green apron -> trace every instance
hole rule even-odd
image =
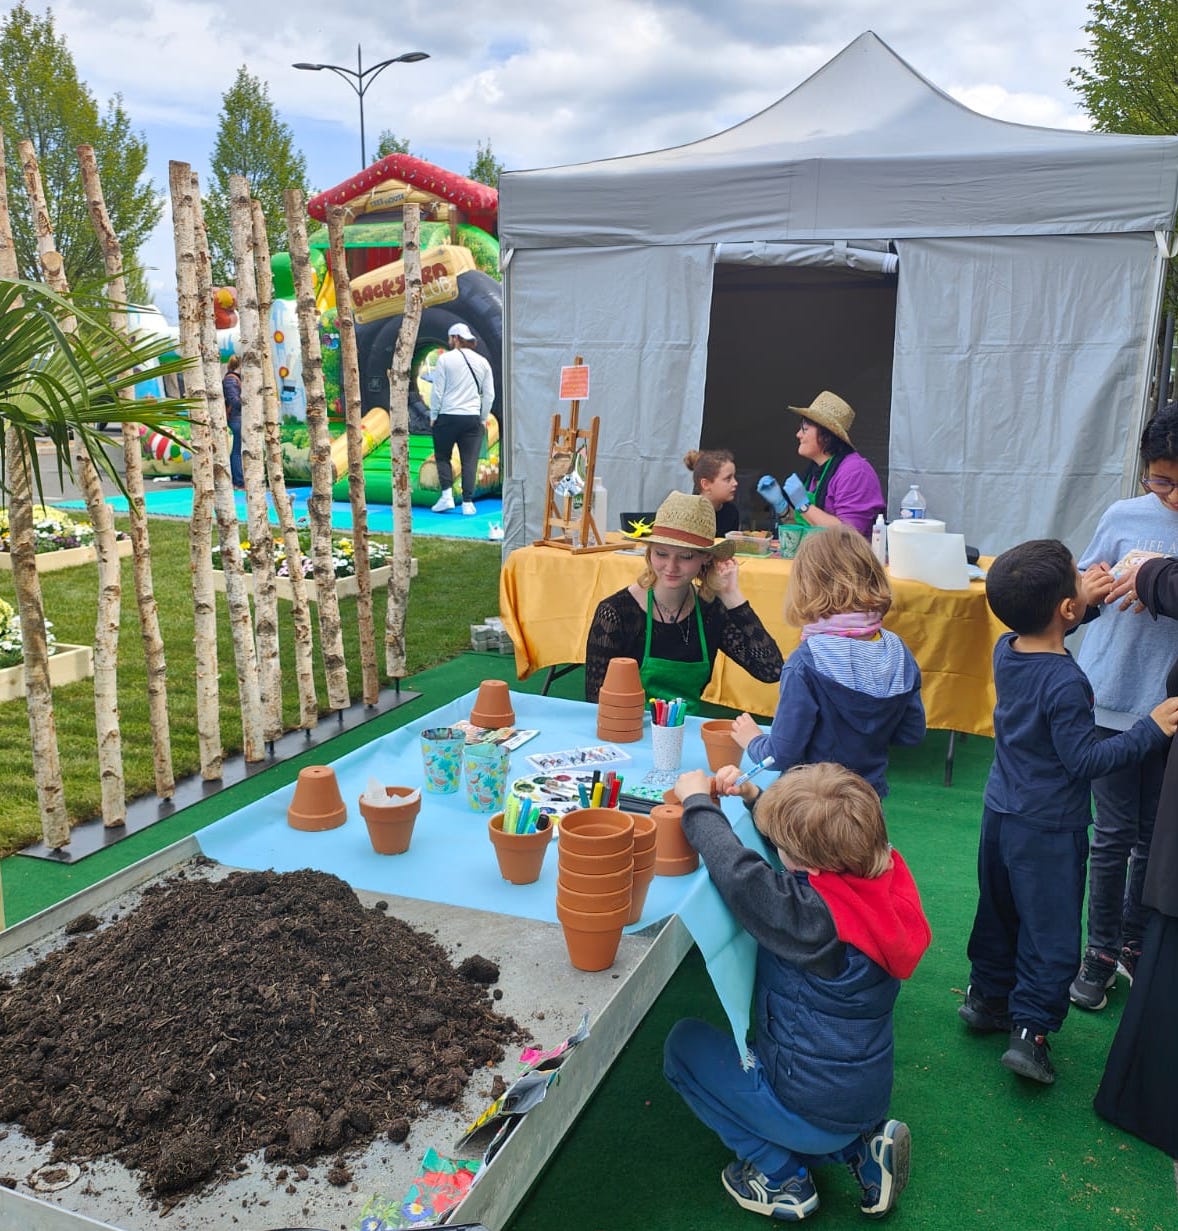
[[[644,655],[640,667],[640,675],[647,696],[666,700],[684,699],[688,713],[698,712],[701,695],[710,680],[712,667],[708,654],[700,605],[697,599],[694,605],[702,658],[698,661],[679,661],[656,657],[651,654],[652,624],[652,597],[648,592],[647,599]]]
[[[826,476],[833,460],[832,456],[824,464],[813,489],[810,489],[810,496],[812,504],[822,485],[823,480]],[[812,528],[810,523],[794,508],[792,512],[794,523],[808,529]]]

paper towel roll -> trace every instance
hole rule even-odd
[[[932,533],[944,533],[946,529],[946,523],[942,520],[926,518],[912,519],[905,519],[901,518],[890,524],[889,529],[899,528],[902,532],[906,531]]]
[[[964,535],[915,531],[908,524],[896,523],[888,529],[889,571],[893,577],[919,581],[936,588],[954,590],[969,588]]]

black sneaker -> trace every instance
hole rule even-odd
[[[868,1217],[881,1218],[890,1211],[908,1182],[910,1169],[911,1139],[908,1127],[905,1123],[892,1119],[882,1123],[874,1133],[863,1135],[863,1154],[857,1159],[846,1164],[861,1188],[861,1212]]]
[[[958,1008],[958,1015],[970,1029],[980,1033],[1005,1033],[1010,1031],[1013,1023],[1009,1015],[1005,998],[985,998],[975,993],[970,985],[966,991],[964,1001]]]
[[[1045,1034],[1039,1033],[1032,1027],[1016,1027],[1011,1030],[1008,1047],[1000,1059],[1003,1065],[1020,1076],[1046,1084],[1054,1083],[1056,1075],[1048,1054],[1049,1048]]]
[[[1117,969],[1128,981],[1132,985],[1137,965],[1142,951],[1140,942],[1128,942],[1122,948],[1117,964]]]
[[[1085,950],[1083,961],[1079,972],[1069,988],[1069,997],[1072,1003],[1091,1011],[1102,1010],[1107,1003],[1107,990],[1113,986],[1116,980],[1117,962],[1113,955],[1089,946]]]

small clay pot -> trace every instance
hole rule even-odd
[[[347,812],[346,805],[342,798],[334,769],[328,766],[308,766],[299,772],[293,797],[287,813],[288,825],[301,831],[316,832],[335,828],[345,823]]]
[[[622,933],[630,907],[625,905],[612,912],[581,912],[557,903],[556,912],[561,924],[572,965],[582,971],[600,971],[608,968],[615,960]]]
[[[633,862],[632,848],[627,848],[611,853],[596,855],[569,850],[565,844],[558,842],[558,860],[560,869],[590,875],[603,875],[629,869]]]
[[[403,853],[409,849],[416,818],[421,808],[421,788],[402,786],[385,786],[386,793],[401,799],[415,793],[417,798],[410,802],[393,802],[386,804],[367,803],[362,795],[359,800],[359,809],[365,821],[373,849],[377,854],[392,855]]]
[[[606,855],[624,851],[633,854],[633,817],[616,809],[590,808],[570,811],[561,819],[558,842],[561,850],[586,855]]]
[[[607,704],[599,701],[598,710],[598,718],[603,719],[628,722],[632,722],[636,719],[643,720],[645,716],[645,707],[641,704]]]
[[[605,691],[615,693],[631,693],[644,692],[638,661],[634,658],[618,657],[609,661],[603,681],[602,687]]]
[[[648,814],[636,813],[632,815],[634,822],[633,836],[634,842],[633,849],[636,863],[641,854],[654,851],[656,845],[657,831],[657,824],[653,817]]]
[[[561,863],[558,868],[558,886],[562,884],[578,893],[595,895],[612,893],[624,889],[629,890],[633,880],[632,865],[628,864],[614,872],[603,874],[587,874],[571,870]]]
[[[494,847],[501,875],[510,883],[518,885],[531,884],[539,879],[545,854],[550,844],[552,835],[550,829],[526,834],[506,834],[502,828],[504,814],[500,812],[491,817],[488,823],[489,837]]]
[[[472,725],[493,729],[515,724],[515,713],[512,705],[508,683],[494,679],[481,682],[470,717]]]
[[[599,691],[598,704],[614,707],[634,707],[645,710],[646,706],[646,697],[645,692],[641,690],[624,692],[603,688]]]
[[[644,730],[642,721],[617,723],[612,720],[599,718],[596,730],[597,738],[603,740],[614,743],[637,742],[642,739]]]
[[[732,720],[727,719],[705,721],[701,726],[701,736],[703,740],[708,764],[710,769],[715,772],[727,765],[739,765],[743,756],[743,749],[732,735]]]
[[[664,804],[655,806],[651,813],[657,825],[655,874],[669,876],[682,875],[695,870],[699,861],[699,855],[683,835],[681,822],[683,811],[683,806]]]
[[[654,860],[653,856],[648,866],[640,871],[636,863],[631,892],[631,909],[626,921],[627,925],[637,923],[641,916],[650,886],[655,874]]]
[[[628,910],[631,904],[631,886],[627,885],[622,888],[608,892],[592,893],[577,892],[558,879],[556,899],[557,904],[569,907],[573,909],[593,913],[614,911],[624,906]]]

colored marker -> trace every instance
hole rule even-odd
[[[762,770],[771,767],[774,763],[774,756],[768,755],[758,762],[747,771],[739,776],[732,784],[732,788],[734,789],[749,781],[751,778]]]

